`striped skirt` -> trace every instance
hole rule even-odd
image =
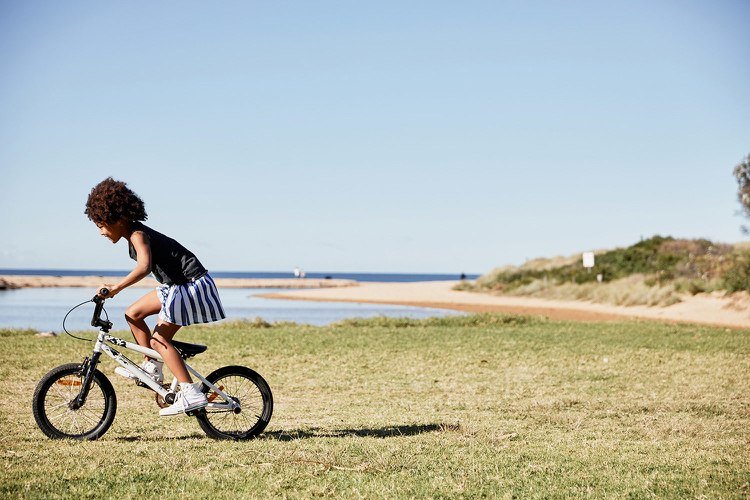
[[[185,326],[197,323],[209,323],[226,318],[215,283],[210,275],[206,274],[196,280],[180,285],[174,284],[170,285],[164,284],[157,287],[157,293],[162,303],[162,307],[159,316],[161,320],[178,325]]]

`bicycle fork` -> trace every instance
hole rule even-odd
[[[83,376],[83,380],[79,394],[69,403],[69,407],[73,410],[77,410],[83,406],[90,391],[94,376],[101,354],[100,348],[103,337],[109,332],[113,325],[109,320],[102,320],[100,316],[103,309],[104,300],[95,295],[92,300],[96,305],[94,313],[92,318],[91,325],[95,327],[100,327],[100,331],[91,358],[85,358],[81,368],[81,372]]]
[[[87,357],[82,364],[81,371],[83,378],[79,394],[69,403],[69,407],[73,410],[77,410],[83,406],[90,391],[93,382],[94,374],[100,358],[101,352],[94,352],[90,358]]]

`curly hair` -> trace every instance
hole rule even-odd
[[[140,197],[127,187],[126,183],[114,180],[111,176],[96,185],[91,191],[87,199],[85,213],[91,221],[97,224],[105,223],[112,224],[119,220],[134,221],[143,221],[147,219],[144,203]]]

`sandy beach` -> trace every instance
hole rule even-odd
[[[112,284],[120,281],[123,277],[103,276],[49,276],[17,275],[0,275],[0,283],[5,282],[9,288],[69,287],[81,287],[94,288],[106,283]],[[341,287],[353,286],[357,284],[354,280],[330,279],[253,279],[213,278],[219,288],[284,288],[295,289]],[[158,282],[150,276],[132,286],[140,288],[152,288],[157,286]]]
[[[471,312],[503,312],[545,316],[555,319],[586,321],[610,321],[636,318],[674,322],[694,323],[737,328],[750,328],[750,301],[745,297],[726,298],[716,295],[701,294],[694,296],[686,296],[682,302],[666,307],[631,306],[627,307],[576,301],[564,301],[494,295],[453,290],[456,281],[397,283],[360,283],[357,287],[299,290],[265,294],[265,297],[286,299],[397,304],[450,309]]]

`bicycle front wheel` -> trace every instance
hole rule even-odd
[[[222,397],[203,384],[202,389],[209,399],[209,406],[196,415],[200,426],[208,436],[218,439],[229,439],[240,440],[253,438],[262,432],[270,421],[273,408],[273,400],[271,390],[266,381],[256,372],[249,368],[240,366],[225,366],[211,373],[206,378],[234,401],[240,405],[239,410],[232,410],[224,406],[225,402]]]
[[[72,403],[80,392],[83,382],[82,364],[65,364],[54,369],[44,376],[37,386],[33,398],[33,413],[38,426],[48,437],[56,439],[69,438],[83,440],[95,440],[106,432],[114,420],[116,409],[116,397],[114,389],[104,374],[95,369],[92,385],[84,405],[76,409]]]

